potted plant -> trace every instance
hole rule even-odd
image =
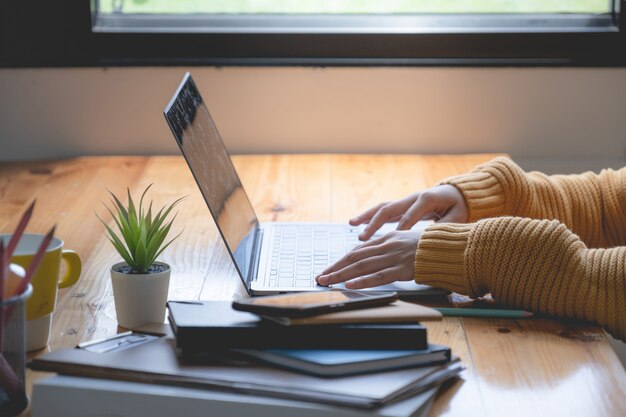
[[[175,219],[176,215],[168,221],[168,217],[174,208],[184,197],[177,200],[171,204],[163,207],[153,216],[152,201],[146,211],[144,205],[144,197],[153,184],[146,188],[141,196],[138,207],[136,207],[128,189],[128,206],[126,208],[111,191],[113,209],[105,205],[115,222],[119,234],[98,216],[99,220],[105,225],[107,237],[124,261],[115,264],[110,268],[118,325],[127,328],[134,328],[149,323],[162,323],[164,319],[171,269],[170,265],[156,261],[157,257],[178,237],[180,233],[165,244],[166,238]]]

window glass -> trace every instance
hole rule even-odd
[[[436,13],[600,13],[609,13],[612,9],[610,0],[115,0],[100,0],[98,5],[100,13],[109,14],[117,13],[128,14],[180,14],[199,13],[222,14],[413,14]]]

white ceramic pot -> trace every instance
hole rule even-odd
[[[167,266],[167,270],[159,273],[145,274],[125,274],[116,271],[120,267],[126,265],[123,261],[111,266],[111,275],[117,319],[119,325],[126,328],[131,329],[150,323],[164,323],[171,269],[168,264],[158,262],[154,263]]]

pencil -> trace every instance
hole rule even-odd
[[[498,318],[526,318],[530,317],[534,314],[528,311],[520,310],[477,308],[434,308],[446,316],[471,317]]]

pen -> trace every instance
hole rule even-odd
[[[77,347],[83,349],[90,346],[105,342],[108,342],[119,338],[123,338],[129,336],[130,336],[134,333],[131,331],[128,331],[120,333],[111,336],[92,340],[91,341],[83,342],[79,343]]]
[[[530,317],[534,314],[528,311],[520,310],[473,308],[449,308],[446,307],[442,308],[434,308],[446,316],[471,317],[498,318],[526,318]]]

